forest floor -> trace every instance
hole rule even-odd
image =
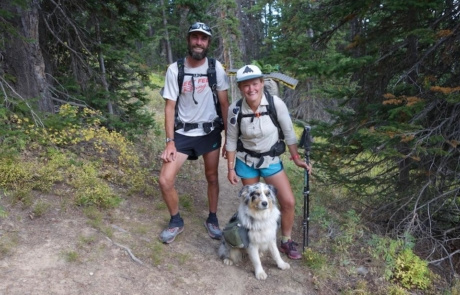
[[[268,275],[267,281],[260,281],[255,278],[250,261],[234,266],[225,266],[216,254],[220,241],[209,238],[203,224],[208,212],[202,160],[187,163],[186,171],[177,182],[177,187],[183,201],[181,213],[185,221],[185,230],[169,246],[158,241],[158,235],[167,224],[169,215],[159,194],[155,196],[125,196],[121,205],[115,209],[102,211],[84,209],[71,205],[64,197],[51,194],[36,196],[44,204],[48,204],[42,215],[38,216],[18,204],[12,205],[6,198],[0,199],[1,204],[9,214],[6,218],[0,218],[0,237],[3,241],[0,251],[0,294],[213,294],[336,294],[333,290],[315,290],[314,277],[302,261],[291,261],[282,253],[283,258],[291,264],[291,270],[280,270],[268,254],[262,257],[262,263]],[[222,228],[238,207],[237,193],[241,185],[233,186],[227,181],[225,161],[221,158],[220,175],[220,194],[218,217]],[[299,218],[294,229],[294,239],[301,241],[301,221]]]

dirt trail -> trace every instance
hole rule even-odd
[[[97,230],[80,209],[63,205],[65,198],[51,195],[40,196],[41,200],[53,206],[40,218],[31,218],[30,212],[7,204],[5,200],[0,200],[9,213],[9,217],[0,220],[0,239],[10,247],[5,256],[0,253],[0,294],[181,294],[264,294],[319,294],[313,287],[309,270],[298,261],[289,261],[292,269],[281,271],[267,253],[261,260],[269,277],[264,281],[259,281],[254,277],[252,265],[248,262],[235,266],[225,266],[217,257],[219,242],[208,237],[203,224],[207,214],[207,200],[198,196],[205,195],[206,183],[202,176],[203,167],[200,161],[195,162],[198,179],[178,179],[190,184],[179,188],[179,192],[190,196],[193,203],[189,211],[180,211],[185,221],[185,231],[169,246],[158,242],[158,234],[170,218],[159,197],[153,198],[126,197],[126,201],[118,208],[105,216]],[[222,227],[235,211],[238,204],[237,193],[240,186],[231,186],[226,178],[226,162],[221,158],[220,177],[220,196],[218,216]],[[134,261],[127,250],[131,252],[139,262]]]

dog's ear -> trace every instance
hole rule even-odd
[[[277,192],[277,191],[276,187],[270,184],[267,184],[268,187],[271,193],[271,197],[275,200],[276,200]]]
[[[247,185],[244,185],[246,186],[243,186],[238,195],[238,197],[243,197],[249,193],[249,187],[251,186]]]
[[[271,185],[272,184],[267,184],[268,187],[272,193],[275,198],[278,193],[278,191],[275,186]]]

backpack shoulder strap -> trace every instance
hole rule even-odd
[[[180,95],[182,90],[182,86],[184,79],[184,74],[185,76],[184,69],[184,58],[181,58],[177,60],[178,74],[178,84],[179,88],[178,99]],[[177,100],[176,103],[177,105]]]
[[[214,91],[215,91],[217,87],[217,79],[216,74],[215,59],[213,58],[208,58],[208,67],[207,71],[208,83],[213,92]]]
[[[176,100],[175,109],[175,122],[177,122],[178,114],[178,108],[180,95],[182,91],[182,87],[184,79],[184,74],[185,76],[184,69],[184,58],[181,58],[177,60],[178,74],[177,81],[178,79],[178,90],[179,88],[178,95]]]
[[[242,104],[242,100],[243,100],[242,98],[240,99],[236,102],[236,107],[240,108],[239,109],[237,116],[237,120],[239,131],[239,135],[241,134],[240,127],[242,116],[241,110]]]
[[[279,137],[282,141],[284,138],[284,134],[281,128],[277,119],[277,113],[276,108],[274,103],[274,99],[273,97],[268,91],[264,90],[264,93],[268,101],[268,108],[267,110],[270,117],[273,123],[277,128],[279,132]]]
[[[242,102],[243,98],[242,98],[240,99],[236,102],[236,107],[240,108],[239,109],[237,116],[238,130],[238,139],[241,135],[241,126],[240,128],[242,116],[241,110]]]
[[[212,91],[214,103],[218,117],[222,119],[222,113],[220,104],[219,99],[217,95],[217,78],[216,65],[215,67],[216,62],[214,58],[208,58],[208,67],[207,72],[208,84]]]

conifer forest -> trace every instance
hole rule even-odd
[[[17,126],[26,120],[34,130],[51,127],[57,130],[87,121],[90,117],[110,132],[118,132],[137,144],[146,130],[157,130],[159,141],[163,141],[162,130],[147,106],[152,102],[147,89],[158,92],[168,65],[187,54],[186,36],[190,24],[199,21],[209,24],[213,33],[209,55],[219,60],[229,72],[230,81],[234,81],[230,71],[255,62],[265,74],[280,72],[299,81],[295,88],[279,84],[280,95],[286,103],[297,126],[310,125],[314,143],[311,153],[315,171],[315,185],[333,189],[340,194],[340,205],[359,215],[363,224],[371,224],[373,233],[406,243],[430,268],[440,271],[450,282],[460,274],[460,4],[457,0],[215,0],[182,0],[0,0],[0,159],[0,163],[6,163],[40,140],[31,133],[21,133]],[[92,112],[77,120],[68,121],[57,118],[60,111],[84,109]],[[16,189],[7,180],[6,164],[0,164],[0,193]],[[228,94],[231,100],[240,97],[235,86]],[[0,206],[0,215],[8,212]]]

